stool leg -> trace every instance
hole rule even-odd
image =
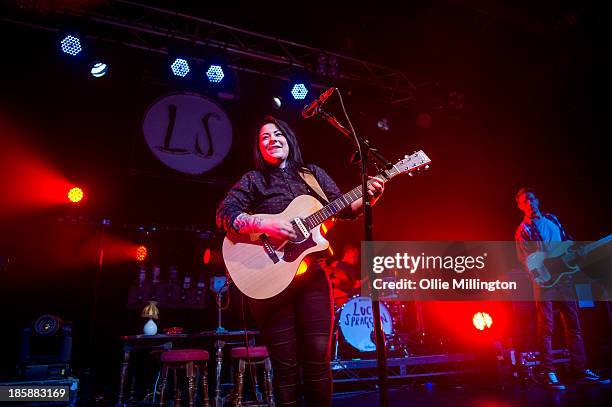
[[[167,384],[168,376],[167,378],[168,372],[168,365],[164,364],[162,364],[162,369],[160,381],[160,390],[159,407],[164,407],[165,405],[165,392]]]
[[[181,390],[180,386],[178,382],[177,370],[176,366],[173,368],[174,380],[175,395],[174,406],[172,407],[180,407],[181,403]]]
[[[196,389],[195,382],[195,374],[194,363],[195,362],[191,361],[186,363],[186,373],[188,385],[188,401],[189,407],[195,407],[195,401],[194,403]]]
[[[258,374],[257,367],[259,363],[252,363],[254,364],[249,364],[249,368],[251,373],[253,373],[253,369],[255,369],[255,371],[252,375],[254,382],[253,387],[254,385],[254,390],[256,399],[258,403],[262,403],[262,395],[259,386]]]
[[[264,377],[266,396],[266,401],[270,407],[274,407],[275,405],[273,394],[272,371],[271,360],[267,357],[264,362]]]
[[[207,362],[204,362],[202,366],[201,375],[202,397],[202,405],[205,407],[210,407],[209,397],[208,386],[208,371]]]
[[[236,407],[241,407],[242,405],[243,391],[244,383],[245,361],[244,359],[239,359],[239,366],[236,383],[237,382]]]

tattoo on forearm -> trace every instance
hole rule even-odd
[[[245,213],[241,213],[241,214],[237,216],[235,220],[233,225],[236,230],[240,233],[255,233],[259,231],[262,223],[263,219],[255,216],[249,215]]]

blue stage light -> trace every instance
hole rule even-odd
[[[185,77],[190,71],[189,62],[188,64],[187,60],[180,58],[178,58],[174,60],[174,61],[171,65],[171,69],[174,75],[177,76],[181,77]]]
[[[295,83],[292,88],[291,93],[295,100],[304,100],[308,92],[308,90],[304,84],[302,83]]]
[[[72,35],[67,35],[62,39],[60,43],[62,52],[69,55],[74,56],[78,55],[82,51],[82,47],[79,38]]]
[[[92,66],[91,71],[90,71],[93,77],[98,78],[103,76],[107,73],[109,68],[107,64],[102,62],[97,62]]]
[[[208,77],[209,82],[215,83],[219,83],[224,79],[225,75],[221,66],[219,65],[211,65],[208,69],[206,73],[207,79]]]

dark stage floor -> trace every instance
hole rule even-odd
[[[412,386],[391,387],[389,391],[389,407],[413,405],[421,407],[446,406],[461,407],[465,406],[488,407],[530,406],[537,407],[554,406],[558,407],[577,406],[610,406],[612,401],[612,385],[598,386],[568,386],[567,390],[554,392],[531,384],[522,388],[516,387],[503,389],[490,389],[480,388],[475,385],[465,386],[420,385]],[[379,406],[377,390],[341,393],[334,395],[333,407],[350,407]]]

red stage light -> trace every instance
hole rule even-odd
[[[84,195],[82,188],[74,187],[69,190],[69,191],[67,195],[69,200],[74,203],[78,203],[79,202],[83,199]]]
[[[484,312],[478,312],[476,313],[475,313],[472,319],[473,324],[475,328],[481,331],[483,331],[486,327],[487,329],[491,327],[493,322],[491,317],[488,313]]]
[[[136,252],[135,257],[137,261],[141,262],[145,260],[147,256],[147,249],[143,244],[136,249]]]
[[[211,252],[210,248],[208,248],[204,250],[203,257],[203,261],[205,265],[209,264],[211,257]]]

